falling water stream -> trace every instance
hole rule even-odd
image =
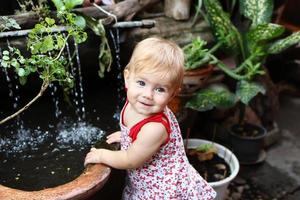
[[[84,158],[89,149],[99,141],[103,140],[104,135],[116,130],[118,126],[118,119],[121,103],[125,100],[121,96],[122,87],[121,76],[120,54],[118,30],[116,40],[112,31],[110,33],[114,45],[116,57],[116,63],[118,70],[116,80],[100,80],[99,76],[90,79],[99,79],[96,85],[88,86],[89,81],[84,82],[83,79],[84,74],[82,70],[88,70],[87,67],[81,68],[80,56],[78,46],[67,44],[65,53],[70,61],[76,60],[71,64],[72,70],[72,74],[75,78],[76,82],[71,95],[75,108],[72,109],[63,99],[62,90],[55,84],[51,84],[47,91],[50,94],[45,94],[26,111],[22,116],[21,124],[16,120],[0,127],[0,184],[14,188],[26,190],[38,190],[63,184],[72,180],[81,174],[84,168],[83,165]],[[16,103],[23,105],[22,98],[16,92],[22,88],[14,88],[14,81],[11,80],[8,73],[4,71],[0,76],[6,76],[5,81],[9,91],[9,95],[14,99],[13,104],[14,111]],[[1,111],[1,119],[3,114]]]
[[[117,67],[117,98],[120,99],[121,102],[125,102],[125,97],[126,96],[122,95],[124,91],[123,82],[123,78],[121,65],[120,56],[120,44],[119,29],[115,28],[116,29],[110,29],[109,31],[111,38],[113,42],[115,55],[115,64]],[[119,120],[119,118],[121,110],[120,106],[117,105],[116,109],[117,111],[114,116],[115,119]],[[113,31],[117,32],[114,35]]]

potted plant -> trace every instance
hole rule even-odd
[[[236,88],[234,93],[225,85],[214,85],[199,91],[195,97],[186,106],[201,111],[209,110],[215,107],[219,108],[230,107],[238,103],[239,113],[238,121],[233,126],[229,128],[230,136],[249,139],[252,141],[255,137],[245,133],[246,137],[240,134],[250,130],[258,136],[258,143],[251,147],[247,144],[247,150],[256,148],[255,152],[261,155],[251,156],[252,160],[243,156],[249,156],[248,152],[241,152],[237,154],[239,160],[248,163],[255,163],[262,157],[262,151],[256,149],[263,146],[263,136],[265,136],[266,131],[261,127],[247,123],[245,119],[245,111],[251,100],[259,93],[266,94],[265,85],[258,81],[267,72],[264,66],[265,61],[268,56],[272,54],[277,54],[300,41],[300,32],[296,32],[283,38],[282,36],[285,30],[281,25],[270,23],[273,9],[273,0],[259,0],[239,1],[239,12],[241,20],[237,20],[224,11],[222,6],[218,0],[203,0],[203,4],[205,9],[202,13],[209,24],[217,42],[221,44],[220,49],[234,60],[235,66],[229,66],[213,55],[211,55],[216,66],[218,67],[233,80],[235,81]],[[240,150],[237,145],[232,144],[234,153]],[[232,138],[232,143],[236,140]],[[242,144],[239,140],[238,144]]]
[[[169,102],[168,106],[175,114],[179,122],[184,121],[187,117],[188,113],[184,106],[189,99],[193,96],[198,89],[204,87],[206,81],[208,77],[212,74],[213,70],[212,65],[209,65],[210,55],[215,49],[210,50],[206,48],[206,42],[199,37],[198,38],[194,38],[191,42],[187,44],[182,47],[184,54],[185,59],[184,72],[183,82],[179,93]],[[217,47],[214,48],[217,49]]]
[[[225,199],[226,194],[226,190],[229,184],[237,175],[239,171],[239,163],[235,155],[228,149],[222,145],[217,143],[206,140],[198,139],[189,139],[184,143],[187,143],[187,153],[191,163],[199,172],[203,178],[207,180],[209,185],[210,185],[216,190],[217,194],[216,200],[220,200]],[[212,170],[215,172],[211,178],[208,177],[208,170]],[[192,155],[196,155],[199,160],[192,160]],[[207,170],[203,170],[203,166],[207,165]],[[213,161],[211,160],[213,156],[218,157]],[[201,155],[210,155],[204,157]]]
[[[193,149],[188,149],[188,155],[195,156],[196,156],[199,161],[202,161],[211,160],[217,152],[217,150],[213,144],[214,143],[209,143],[211,144],[203,144],[198,146],[197,148]]]
[[[213,66],[211,62],[213,53],[220,47],[220,43],[218,43],[211,48],[205,47],[207,46],[207,42],[203,40],[199,37],[193,39],[190,43],[186,44],[183,48],[185,59],[185,63],[184,67],[185,71],[183,80],[183,84],[181,94],[187,94],[185,95],[191,94],[200,88],[203,88],[208,78],[213,72]]]
[[[246,123],[242,125],[242,126],[238,124],[233,124],[233,125],[229,127],[228,131],[230,139],[231,146],[237,157],[238,157],[241,164],[253,164],[258,163],[264,160],[266,156],[266,154],[264,150],[264,140],[263,140],[266,135],[267,134],[266,129],[261,126],[249,123]]]
[[[184,106],[189,99],[194,95],[196,91],[205,86],[209,77],[213,74],[214,69],[211,63],[212,59],[212,54],[219,48],[220,44],[217,44],[211,48],[207,48],[207,42],[203,40],[199,37],[193,39],[190,43],[187,44],[182,47],[184,54],[185,58],[183,83],[182,84],[180,92],[176,95],[168,105],[175,114],[180,122],[182,118],[186,118],[181,116],[187,116],[186,110]]]

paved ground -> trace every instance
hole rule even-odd
[[[265,162],[258,164],[249,166],[241,166],[241,168],[238,176],[230,186],[230,192],[228,196],[229,200],[241,199],[246,200],[246,199],[257,200],[261,199],[268,200],[300,200],[300,98],[290,97],[281,98],[281,107],[277,119],[278,126],[280,131],[279,134],[280,137],[275,144],[271,145],[267,150],[267,156]]]

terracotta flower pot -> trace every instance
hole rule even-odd
[[[181,91],[169,102],[168,107],[174,112],[176,116],[180,118],[180,119],[186,117],[187,112],[185,108],[185,105],[188,100],[192,97],[197,90],[205,86],[205,84],[207,80],[212,74],[215,68],[211,65],[207,65],[207,66],[193,70],[189,70],[184,72],[183,82],[181,87]]]
[[[11,188],[0,185],[0,199],[3,200],[74,200],[87,199],[96,192],[100,190],[107,181],[110,174],[111,170],[110,168],[101,164],[96,164],[94,165],[89,165],[83,173],[79,177],[74,180],[70,182],[56,187],[43,189],[38,191],[25,191]]]
[[[214,70],[212,65],[207,65],[207,66],[192,70],[188,70],[184,72],[182,87],[181,91],[179,95],[189,95],[193,93],[197,90],[203,87],[204,87],[206,82],[213,72],[213,70]]]

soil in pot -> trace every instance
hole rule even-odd
[[[230,141],[233,151],[239,159],[240,163],[245,164],[254,164],[263,161],[265,157],[265,154],[263,149],[264,147],[264,140],[263,140],[266,135],[266,130],[262,127],[252,124],[245,124],[243,125],[236,125],[232,126],[229,130]]]
[[[191,164],[200,174],[207,182],[214,182],[219,181],[229,176],[230,176],[231,173],[229,165],[226,163],[224,159],[215,154],[212,159],[203,161],[199,161],[197,155],[190,155],[188,152],[188,159]]]
[[[241,125],[236,125],[232,126],[231,131],[233,134],[238,136],[250,138],[257,138],[261,137],[265,134],[260,127],[256,126],[257,125],[248,124],[245,124]]]

